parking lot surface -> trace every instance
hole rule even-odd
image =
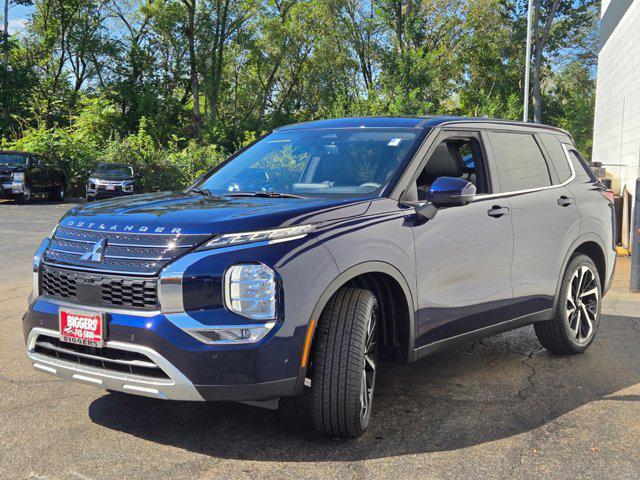
[[[305,396],[282,400],[278,412],[232,403],[175,403],[110,393],[88,386],[64,381],[32,370],[26,358],[20,324],[31,285],[31,254],[71,204],[41,203],[20,206],[0,202],[0,479],[115,479],[334,478],[343,480],[349,478],[556,478],[623,479],[640,478],[640,294],[628,294],[629,260],[618,261],[615,286],[606,298],[600,328],[594,343],[584,356],[553,356],[540,347],[531,327],[491,338],[405,366],[383,364],[376,390],[371,430],[362,438],[351,441],[329,439],[313,432]]]

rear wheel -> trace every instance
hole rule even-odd
[[[378,306],[376,297],[368,290],[346,287],[339,290],[332,298],[324,309],[319,322],[313,360],[312,390],[312,413],[315,425],[318,430],[332,436],[351,438],[362,436],[370,421],[377,366]]]
[[[534,324],[536,334],[541,344],[547,349],[555,353],[564,354],[575,354],[584,352],[593,340],[599,323],[602,292],[598,271],[591,258],[583,254],[578,254],[570,260],[563,277],[554,318],[549,321]]]
[[[65,190],[64,183],[61,183],[61,184],[53,186],[50,193],[49,198],[50,200],[55,201],[63,201],[65,197]]]

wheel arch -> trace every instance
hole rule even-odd
[[[560,270],[560,274],[557,282],[556,291],[553,307],[553,311],[555,312],[564,273],[571,258],[577,253],[583,253],[592,259],[597,269],[603,291],[604,291],[608,282],[607,275],[608,270],[607,265],[607,261],[605,243],[597,234],[584,234],[574,241],[564,259]]]
[[[406,279],[397,268],[388,263],[379,261],[367,261],[351,267],[341,273],[330,282],[317,301],[307,324],[309,328],[314,328],[327,303],[340,288],[350,286],[372,290],[381,303],[383,333],[391,343],[389,352],[393,360],[402,363],[407,363],[414,360],[415,307],[413,293]],[[298,387],[301,391],[306,374],[307,367],[301,364],[299,378]],[[311,355],[315,339],[315,332],[311,332],[310,342],[303,348],[311,350],[306,354],[308,359]]]

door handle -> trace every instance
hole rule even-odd
[[[501,217],[509,212],[509,208],[495,205],[489,210],[488,210],[487,214],[492,217],[497,218]]]
[[[572,198],[562,195],[557,201],[558,205],[563,206],[561,207],[566,207],[575,203],[575,202],[574,198]]]

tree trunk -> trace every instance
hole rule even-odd
[[[541,59],[538,59],[536,54],[533,68],[532,83],[532,92],[533,114],[533,119],[534,123],[542,124],[542,117],[542,103],[541,80]]]
[[[542,63],[544,59],[543,54],[554,19],[558,8],[560,4],[560,0],[554,0],[547,13],[548,17],[542,26],[542,32],[540,31],[541,23],[541,0],[534,0],[535,8],[534,20],[533,24],[534,30],[534,54],[532,84],[532,95],[534,119],[534,123],[542,123],[542,101],[541,78]]]
[[[9,66],[8,65],[9,54],[9,50],[8,37],[9,39],[8,30],[8,18],[9,4],[9,0],[4,0],[4,18],[3,41],[3,58],[5,67]]]
[[[202,123],[202,119],[199,102],[200,98],[200,88],[197,70],[195,47],[195,24],[196,0],[182,0],[187,9],[188,15],[188,26],[187,30],[189,57],[190,73],[191,86],[193,98],[192,130],[195,138],[200,138]]]

